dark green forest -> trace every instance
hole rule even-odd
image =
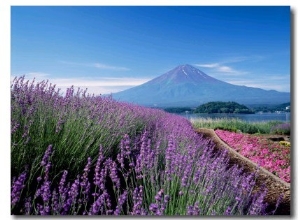
[[[170,113],[174,113],[178,114],[187,112],[190,113],[241,113],[250,114],[260,112],[274,112],[278,111],[285,112],[290,112],[290,101],[289,103],[285,103],[278,105],[251,105],[247,106],[239,104],[235,102],[223,102],[220,101],[216,102],[211,102],[204,104],[201,105],[196,108],[186,107],[173,107],[163,108],[163,110]]]
[[[247,107],[247,106],[239,104],[235,102],[223,102],[220,101],[216,102],[209,102],[205,104],[203,104],[199,106],[195,109],[194,113],[234,113],[251,114],[255,113],[255,112]]]

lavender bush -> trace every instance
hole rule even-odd
[[[266,205],[263,200],[266,193],[265,188],[253,195],[252,191],[255,184],[255,173],[249,174],[243,173],[241,168],[234,166],[228,169],[228,158],[225,150],[215,155],[213,154],[211,142],[207,141],[203,152],[194,146],[190,146],[183,153],[171,137],[162,162],[158,162],[159,153],[156,148],[147,137],[147,132],[144,132],[140,139],[131,144],[126,134],[120,144],[120,151],[115,162],[111,157],[103,158],[103,148],[100,147],[98,157],[92,170],[91,158],[88,158],[82,173],[74,180],[67,182],[68,171],[60,172],[60,180],[58,185],[51,183],[49,174],[52,167],[51,158],[53,152],[52,145],[49,145],[40,164],[43,170],[38,179],[38,183],[32,196],[27,196],[23,191],[25,187],[26,172],[22,173],[12,184],[11,202],[12,214],[43,215],[176,215],[243,215],[247,214],[254,215],[260,215],[265,214]],[[160,168],[161,163],[165,166],[164,170]]]
[[[189,121],[181,117],[158,110],[114,101],[110,98],[86,94],[86,91],[79,90],[75,93],[73,87],[69,88],[63,97],[54,86],[45,81],[37,83],[25,81],[23,76],[14,80],[11,87],[11,162],[12,183],[11,196],[11,214],[43,215],[191,215],[241,215],[250,214],[260,215],[265,214],[266,205],[263,201],[266,192],[264,188],[254,194],[255,174],[246,174],[237,166],[229,167],[227,152],[214,153],[214,142],[195,133]]]
[[[271,133],[274,134],[289,135],[290,135],[290,123],[279,123],[281,124],[274,125],[271,129]]]

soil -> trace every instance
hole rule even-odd
[[[270,172],[260,166],[255,189],[255,190],[259,189],[262,184],[266,185],[268,189],[268,192],[265,198],[265,202],[269,203],[269,210],[266,211],[271,211],[275,208],[277,200],[280,194],[283,194],[283,199],[279,205],[275,214],[278,215],[291,215],[290,207],[291,201],[290,188],[290,184],[282,180]],[[238,153],[229,146],[218,137],[215,133],[213,129],[207,129],[204,128],[195,130],[200,134],[203,134],[204,136],[213,140],[216,145],[216,150],[227,149],[229,153],[230,159],[229,165],[237,164],[243,167],[246,172],[253,172],[257,169],[257,165],[247,158]],[[277,141],[284,140],[289,141],[289,136],[281,135],[263,135],[262,137],[273,141]]]

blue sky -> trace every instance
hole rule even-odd
[[[88,88],[88,92],[100,94],[115,92],[141,84],[170,70],[181,64],[191,64],[212,77],[234,84],[290,92],[290,7],[260,6],[242,6],[238,7],[222,6],[165,6],[138,6],[134,7],[126,6],[94,6],[84,7],[58,6],[54,7],[48,6],[39,7],[23,6],[11,6],[11,77],[23,75],[30,79],[34,77],[38,80],[47,79],[63,89],[72,85]]]

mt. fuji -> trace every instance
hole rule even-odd
[[[290,100],[290,93],[284,92],[280,92],[273,90],[268,91],[266,90],[251,87],[234,85],[214,78],[209,76],[193,66],[187,64],[185,65],[180,65],[164,74],[143,84],[117,93],[113,93],[112,96],[116,100],[134,103],[146,106],[169,107],[179,107],[183,106],[190,107],[194,107],[207,102],[214,101],[234,101],[243,104],[279,104],[291,101]]]

